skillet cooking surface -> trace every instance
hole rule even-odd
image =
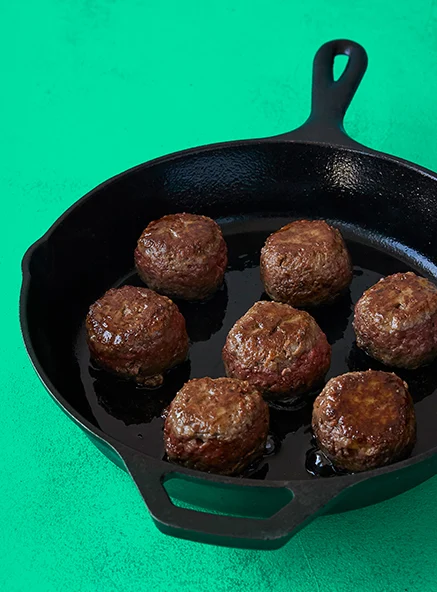
[[[229,263],[223,287],[212,299],[204,303],[176,302],[186,319],[191,344],[189,361],[167,374],[163,387],[147,390],[113,376],[91,365],[83,324],[80,328],[74,350],[79,364],[84,391],[96,423],[102,431],[122,442],[157,459],[164,458],[162,412],[187,379],[206,376],[217,377],[225,375],[220,353],[227,334],[236,320],[246,312],[255,301],[266,298],[259,274],[259,254],[266,238],[272,231],[289,222],[290,218],[242,218],[221,221],[229,252]],[[410,252],[408,258],[402,253],[389,252],[387,248],[370,244],[370,240],[350,227],[331,221],[341,229],[348,243],[354,266],[354,278],[350,289],[333,305],[311,311],[332,344],[332,363],[327,379],[352,370],[387,369],[356,348],[352,326],[353,306],[364,291],[382,277],[393,273],[411,270],[423,274],[419,258]],[[332,467],[314,450],[310,425],[314,393],[300,407],[288,408],[271,407],[270,436],[266,456],[244,475],[259,479],[314,479],[309,471],[324,475],[333,475]],[[418,425],[418,438],[413,456],[435,445],[435,410],[437,406],[437,362],[430,366],[415,371],[393,370],[408,383],[415,403]],[[143,285],[134,271],[130,271],[114,285],[130,284]]]

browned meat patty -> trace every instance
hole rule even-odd
[[[169,459],[195,469],[228,475],[239,473],[264,452],[267,438],[269,423],[269,410],[261,395],[246,382],[228,378],[202,378],[191,380],[184,385],[170,405],[165,422],[164,435],[166,453]]]
[[[125,286],[108,291],[90,307],[86,320],[86,325],[89,348],[93,359],[106,369],[123,377],[133,379],[146,386],[157,386],[163,382],[163,372],[185,360],[188,352],[188,339],[184,318],[171,300],[148,289],[131,286]]]
[[[355,308],[354,323],[357,345],[371,356],[387,365],[413,369],[430,362],[437,356],[437,288],[428,280],[410,272],[395,274],[382,279],[366,291],[357,303]]]
[[[413,403],[406,384],[399,377],[392,373],[369,370],[365,372],[352,372],[330,379],[314,403],[312,421],[312,428],[320,448],[332,461],[337,467],[355,472],[371,469],[386,465],[406,457],[411,451],[415,443],[416,421]]]
[[[139,238],[135,252],[135,262],[139,276],[150,288],[172,297],[187,300],[202,300],[213,294],[222,284],[227,262],[227,248],[219,225],[209,217],[184,213],[179,213],[166,216],[149,224]]]
[[[299,307],[310,307],[331,301],[350,284],[352,277],[352,267],[349,254],[340,232],[322,220],[298,220],[283,227],[269,236],[261,252],[261,276],[266,292],[273,300]]]
[[[236,322],[227,337],[222,354],[227,376],[245,380],[271,399],[291,399],[311,390],[321,383],[330,365],[331,348],[324,334],[311,315],[306,312],[295,309],[288,305],[274,302],[261,301],[254,304],[245,315]]]

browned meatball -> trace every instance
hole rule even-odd
[[[124,286],[108,291],[90,307],[86,320],[86,325],[89,348],[93,358],[104,368],[126,378],[131,378],[148,387],[158,386],[163,380],[163,372],[185,360],[188,352],[188,338],[183,317],[176,306],[171,300],[148,289],[131,286]]]
[[[227,262],[227,248],[219,225],[209,217],[185,213],[179,213],[165,216],[149,224],[139,238],[135,252],[135,262],[139,276],[149,287],[168,296],[188,300],[202,300],[213,294],[222,284]]]
[[[231,377],[247,380],[250,384],[272,399],[292,399],[316,387],[323,379],[330,365],[331,348],[324,334],[311,315],[306,312],[295,309],[288,305],[274,302],[261,301],[254,304],[245,315],[236,322],[227,337],[223,351],[223,359],[227,375]]]
[[[322,220],[299,220],[288,224],[269,236],[261,252],[261,277],[267,294],[274,300],[299,307],[310,307],[331,301],[337,297],[352,281],[352,267],[349,254],[340,232]]]
[[[268,407],[259,393],[246,382],[228,378],[200,378],[187,382],[172,401],[165,421],[164,434],[166,452],[169,459],[195,469],[228,475],[239,473],[263,453],[268,435],[269,419]]]
[[[437,288],[428,280],[410,272],[395,274],[382,279],[366,291],[357,303],[355,309],[354,323],[357,345],[374,358],[388,365],[413,369],[430,362],[437,356]]]
[[[411,451],[415,443],[416,421],[413,403],[406,384],[399,377],[392,373],[369,370],[365,372],[352,372],[330,379],[314,403],[312,421],[312,427],[319,447],[337,467],[355,472],[371,469],[386,465],[406,457]]]

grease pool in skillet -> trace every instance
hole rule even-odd
[[[236,321],[258,300],[266,298],[259,274],[259,254],[266,238],[274,230],[288,222],[290,218],[264,218],[223,222],[222,227],[228,246],[229,262],[224,285],[209,301],[198,303],[176,301],[186,319],[191,344],[189,360],[167,374],[163,386],[153,390],[144,389],[109,374],[90,363],[84,325],[79,331],[75,350],[87,399],[96,420],[102,430],[117,439],[155,458],[164,458],[162,413],[187,379],[206,376],[214,378],[225,375],[220,353],[227,334]],[[356,348],[352,326],[353,306],[364,291],[382,277],[396,272],[410,270],[422,273],[419,265],[411,264],[364,242],[361,237],[358,241],[348,229],[342,229],[354,263],[354,274],[351,286],[334,304],[311,311],[332,345],[332,365],[325,380],[352,370],[387,369]],[[290,407],[275,404],[270,407],[270,435],[265,457],[244,475],[259,479],[313,479],[314,475],[331,476],[338,473],[315,447],[311,429],[312,404],[317,392],[298,405]],[[437,362],[415,371],[395,370],[408,384],[415,403],[419,436],[412,455],[425,451],[433,435],[437,418]],[[134,271],[129,271],[117,284],[143,285]]]

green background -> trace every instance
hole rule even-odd
[[[131,479],[102,456],[46,395],[25,355],[17,322],[21,255],[71,203],[101,181],[133,165],[165,153],[205,143],[283,133],[301,124],[308,112],[312,56],[320,44],[334,38],[349,37],[363,44],[369,52],[369,69],[346,120],[347,130],[360,142],[437,169],[437,4],[431,0],[388,0],[231,1],[51,0],[17,3],[2,1],[2,79],[0,125],[2,152],[0,183],[2,214],[0,261],[1,283],[0,395],[2,400],[0,420],[0,590],[8,591],[217,591],[421,591],[437,590],[437,477],[392,501],[365,510],[317,519],[281,550],[270,552],[224,549],[168,538],[156,530]]]

